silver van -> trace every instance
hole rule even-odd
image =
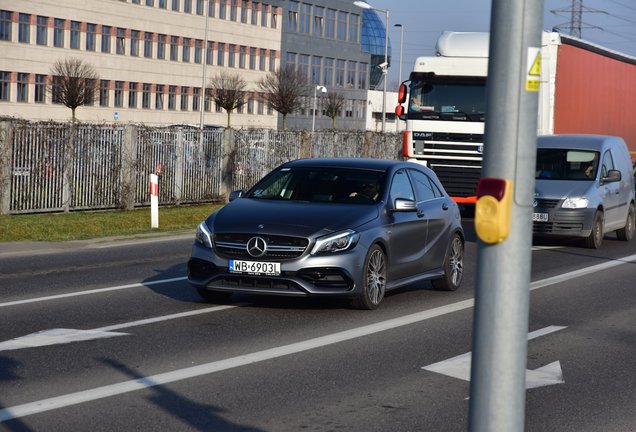
[[[619,240],[628,241],[633,237],[636,224],[636,214],[634,190],[634,177],[632,171],[631,158],[623,139],[612,136],[590,135],[551,135],[538,137],[537,152],[534,209],[533,214],[533,231],[535,236],[562,236],[583,238],[586,246],[594,249],[600,247],[605,233],[615,231]]]

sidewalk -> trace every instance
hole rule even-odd
[[[138,244],[189,238],[194,239],[194,230],[182,230],[171,232],[162,232],[143,234],[136,234],[125,236],[102,237],[92,239],[49,242],[28,241],[14,242],[0,242],[0,258],[4,257],[54,253],[73,251],[84,249],[97,249],[111,247],[122,246],[128,244]]]

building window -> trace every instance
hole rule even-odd
[[[29,75],[26,73],[17,73],[17,102],[28,102],[28,79]]]
[[[324,62],[323,85],[330,87],[333,85],[334,59],[332,58],[325,58]]]
[[[310,75],[309,74],[310,56],[305,54],[301,54],[300,53],[299,58],[298,70],[302,77],[306,78],[308,79]]]
[[[219,7],[219,18],[222,19],[226,19],[226,0],[220,0]]]
[[[182,111],[188,111],[188,101],[189,87],[182,86],[181,88],[180,109]]]
[[[55,47],[64,48],[64,26],[65,20],[55,18],[54,23],[53,37],[54,37],[53,43]]]
[[[264,49],[260,49],[259,62],[259,70],[261,71],[265,71],[266,65],[266,50]]]
[[[80,22],[76,21],[71,21],[70,28],[70,48],[73,49],[79,49],[80,47]]]
[[[115,83],[114,96],[114,106],[117,107],[122,107],[123,105],[123,96],[124,82],[122,81],[116,81]]]
[[[206,52],[206,64],[211,65],[213,64],[213,53],[214,43],[210,41],[208,41],[208,44]],[[222,63],[219,64],[222,65]]]
[[[193,88],[193,99],[192,110],[195,111],[199,111],[200,107],[200,88]]]
[[[347,13],[343,11],[339,11],[338,13],[337,32],[337,39],[343,41],[345,41],[347,36]]]
[[[236,45],[232,44],[229,45],[228,60],[228,67],[235,67],[235,57]]]
[[[189,38],[185,38],[183,39],[182,52],[182,60],[185,64],[190,62],[190,48],[191,39]]]
[[[249,114],[253,114],[254,112],[254,94],[252,93],[250,93],[249,97],[248,95],[247,106],[247,113]]]
[[[10,76],[10,72],[0,71],[0,100],[5,101],[10,101],[10,84],[11,80]]]
[[[347,62],[346,83],[346,87],[349,88],[355,88],[356,68],[357,63],[354,61],[349,61]]]
[[[172,85],[170,87],[169,85],[168,100],[168,109],[171,110],[175,110],[176,108],[176,97],[177,87]]]
[[[192,0],[184,0],[184,13],[192,14]]]
[[[331,38],[331,39],[335,38],[335,33],[336,15],[337,11],[332,9],[328,9],[327,12],[325,24],[325,37],[327,38]]]
[[[302,3],[301,8],[300,16],[299,29],[300,33],[308,34],[310,33],[311,15],[312,4]]]
[[[358,42],[359,26],[359,20],[360,16],[356,14],[350,14],[349,17],[349,36],[348,40],[355,43]]]
[[[156,85],[155,104],[155,109],[159,110],[163,110],[164,104],[164,85]]]
[[[61,104],[62,102],[61,85],[61,77],[59,76],[54,76],[52,80],[52,103],[55,104]]]
[[[211,17],[215,17],[215,0],[208,0],[208,16]]]
[[[176,36],[171,36],[170,47],[170,60],[173,61],[177,61],[178,59],[178,37]]]
[[[171,3],[171,9],[174,11],[179,11],[180,9],[179,0],[172,0]]]
[[[19,13],[18,37],[18,41],[21,43],[30,43],[30,19],[31,15],[29,14]]]
[[[324,7],[314,6],[314,10],[313,33],[314,36],[322,36],[324,29]]]
[[[344,87],[345,64],[345,60],[339,59],[336,61],[335,80],[335,85],[338,87]]]
[[[140,4],[140,0],[132,0],[132,3],[135,4]]]
[[[207,91],[205,94],[206,96],[204,98],[204,110],[208,112],[211,111],[212,102],[211,91],[210,89],[207,89]]]
[[[159,8],[166,9],[167,7],[167,0],[159,0],[158,3]]]
[[[101,35],[101,52],[104,53],[110,53],[111,49],[111,27],[109,26],[102,26]]]
[[[224,54],[225,44],[223,43],[218,43],[217,58],[217,65],[219,66],[223,66],[224,64]]]
[[[276,51],[272,50],[270,51],[269,66],[269,70],[270,72],[274,72],[276,69]]]
[[[46,95],[46,75],[35,75],[35,84],[34,88],[35,92],[35,103],[45,103]]]
[[[230,20],[233,21],[237,21],[237,1],[239,0],[230,0]]]
[[[292,52],[287,52],[286,55],[286,60],[285,67],[287,68],[291,68],[292,70],[296,70],[297,66],[297,54]]]
[[[247,0],[241,0],[241,22],[243,23],[247,23],[248,12],[247,9]]]
[[[152,58],[153,35],[153,34],[149,32],[145,32],[144,35],[144,57],[148,58]]]
[[[277,28],[277,15],[276,11],[279,9],[277,8],[272,7],[271,20],[271,28]]]
[[[145,5],[147,6],[154,7],[154,0],[145,0]]]
[[[258,23],[258,9],[262,6],[258,3],[256,3],[252,2],[251,7],[251,24],[253,25],[257,25]]]
[[[289,31],[294,32],[298,32],[298,20],[299,2],[291,0],[289,1],[288,18],[288,23]]]
[[[244,69],[245,69],[245,64],[247,47],[243,46],[240,46],[239,51],[239,68]]]
[[[198,64],[202,64],[202,51],[203,41],[201,40],[195,40],[194,58],[194,62]]]
[[[257,49],[253,47],[250,48],[249,68],[249,69],[254,70],[256,69],[256,65]]]
[[[12,12],[4,10],[0,10],[0,40],[11,41],[11,30],[12,16]]]
[[[313,56],[312,58],[311,79],[311,83],[316,85],[320,84],[320,76],[322,65],[322,57],[317,56]]]
[[[196,0],[196,4],[195,9],[197,15],[203,15],[204,5],[204,0]]]
[[[151,89],[151,84],[147,83],[143,83],[142,100],[142,108],[147,109],[151,108],[150,107]]]
[[[267,10],[268,6],[264,4],[262,4],[261,11],[261,25],[262,27],[266,27],[267,25]]]
[[[41,45],[47,46],[48,17],[42,16],[37,16],[36,39],[36,44]]]
[[[103,107],[108,107],[109,105],[109,81],[107,80],[100,80],[99,101],[100,106]]]
[[[123,28],[117,28],[116,45],[116,53],[119,55],[124,55],[125,53],[125,29]]]
[[[160,59],[165,59],[165,53],[166,35],[162,34],[158,34],[157,58]]]
[[[130,55],[134,57],[138,57],[139,55],[140,33],[141,32],[137,30],[133,30],[132,29],[131,34]]]
[[[360,63],[358,69],[358,88],[361,89],[366,89],[367,87],[367,76],[368,64],[366,63]]]
[[[219,113],[221,113],[223,109],[220,104],[215,104],[215,111]],[[208,106],[208,110],[209,112],[209,108]],[[238,109],[237,110],[238,112]]]
[[[131,108],[137,108],[137,85],[139,85],[135,82],[129,82],[128,87],[128,107]]]
[[[96,24],[92,24],[88,23],[86,27],[86,43],[85,47],[86,51],[95,51],[96,49]]]
[[[258,99],[257,108],[257,112],[260,116],[261,115],[264,113],[264,104],[263,100],[262,95],[259,95]]]

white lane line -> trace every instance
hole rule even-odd
[[[473,307],[475,299],[469,299],[460,302],[386,321],[296,343],[205,364],[105,386],[10,407],[0,410],[0,422],[100,399],[191,378],[209,374],[321,347],[400,327]],[[630,262],[636,261],[636,254],[609,262],[531,283],[530,289],[534,290],[555,284],[565,280],[621,265]]]
[[[172,236],[158,237],[146,239],[139,239],[128,241],[122,242],[104,243],[100,243],[89,246],[94,249],[101,249],[117,247],[126,246],[138,245],[152,243],[171,241],[178,240],[191,239],[194,243],[194,232],[186,234]]]
[[[73,297],[87,295],[95,294],[113,291],[134,288],[144,287],[180,281],[187,280],[187,277],[180,277],[176,278],[166,279],[161,280],[130,284],[91,290],[76,292],[62,294],[15,301],[0,303],[0,307],[6,307],[24,304],[47,301]]]

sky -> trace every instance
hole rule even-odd
[[[434,55],[437,38],[444,30],[457,31],[489,31],[490,20],[491,0],[366,0],[375,8],[389,11],[389,33],[392,49],[392,63],[389,73],[389,85],[399,83],[400,29],[393,26],[398,23],[403,25],[402,61],[402,80],[406,80],[417,56]],[[636,0],[583,0],[582,27],[582,38],[599,45],[636,57]],[[563,33],[569,33],[569,24],[571,17],[572,0],[545,0],[543,29],[548,31],[561,24]],[[383,23],[385,19],[384,13],[378,13]]]

